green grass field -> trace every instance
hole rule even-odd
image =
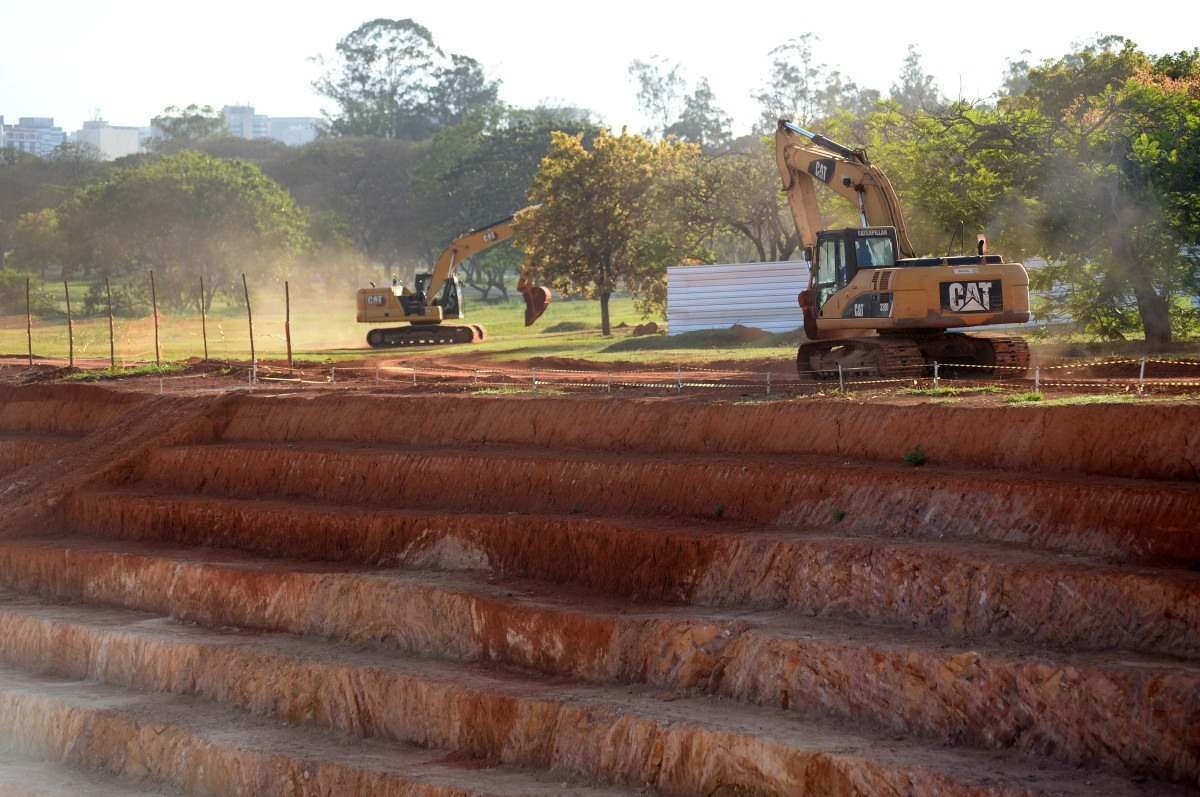
[[[648,319],[663,324],[663,318],[645,318],[628,297],[615,297],[610,304],[614,335],[601,336],[599,303],[587,300],[556,300],[535,326],[525,328],[521,299],[501,304],[484,304],[468,300],[466,322],[484,325],[489,339],[477,345],[402,350],[406,357],[482,356],[499,362],[537,357],[585,358],[598,361],[663,362],[677,363],[795,357],[796,336],[772,336],[761,341],[743,342],[724,331],[669,337],[661,335],[632,338],[632,327]],[[305,297],[303,289],[293,286],[291,328],[294,357],[308,361],[342,361],[371,356],[395,356],[395,350],[371,350],[364,343],[369,326],[355,323],[353,297]],[[245,310],[221,309],[207,317],[208,353],[211,359],[248,359],[250,349]],[[204,355],[200,316],[180,316],[162,310],[159,327],[161,358],[171,362]],[[256,297],[253,302],[256,355],[261,359],[282,359],[286,353],[282,299]],[[117,318],[115,324],[117,364],[154,361],[154,325],[151,317],[137,319]],[[108,359],[109,349],[107,317],[76,319],[74,323],[75,354],[79,360]],[[65,318],[33,319],[33,349],[36,356],[67,358],[68,336]],[[4,316],[0,318],[0,355],[23,355],[27,349],[25,316]]]

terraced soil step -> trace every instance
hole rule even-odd
[[[0,433],[0,478],[7,476],[29,465],[66,454],[72,446],[78,443],[79,438],[71,435],[28,433]]]
[[[953,466],[1081,473],[1141,478],[1199,480],[1200,469],[1200,406],[1184,404],[1118,404],[1059,407],[960,407],[921,402],[906,406],[877,402],[804,400],[738,404],[684,397],[633,399],[537,396],[384,396],[339,394],[322,396],[242,397],[230,406],[221,433],[225,438],[277,442],[339,442],[410,445],[417,429],[423,443],[463,447],[481,445],[547,446],[621,452],[727,454],[808,454],[895,462],[920,443],[933,461]]]
[[[143,394],[114,391],[100,386],[83,384],[65,385],[48,385],[0,386],[0,433],[35,433],[83,436],[114,421],[147,398]]]
[[[219,633],[140,616],[128,625],[110,624],[106,644],[85,635],[64,638],[63,662],[81,658],[105,684],[55,682],[0,668],[0,732],[46,754],[71,755],[84,765],[109,761],[138,767],[167,782],[219,777],[223,782],[198,784],[228,793],[329,793],[336,782],[341,794],[400,792],[387,787],[436,761],[428,752],[410,763],[384,748],[337,740],[333,743],[291,724],[319,725],[358,735],[435,747],[507,766],[550,770],[554,777],[606,778],[634,787],[648,786],[666,794],[856,794],[909,793],[1000,794],[1164,794],[1173,791],[1162,783],[1134,782],[998,753],[927,747],[906,740],[872,735],[782,712],[699,698],[664,700],[647,689],[590,686],[497,672],[466,665],[400,658],[394,653],[346,650],[292,637]],[[476,771],[471,782],[483,786],[464,793],[496,793],[503,780]],[[289,723],[289,727],[232,713],[228,706]],[[160,692],[152,695],[130,692],[114,683]],[[188,697],[195,694],[224,705],[218,706]]]
[[[196,795],[323,795],[419,797],[505,797],[567,795],[610,797],[632,794],[625,790],[576,784],[560,776],[524,771],[436,751],[376,742],[344,734],[324,733],[242,713],[193,697],[164,694],[145,694],[95,682],[67,681],[0,667],[0,737],[19,748],[82,766],[110,770],[120,776],[160,781]]]
[[[837,623],[776,612],[723,612],[682,607],[633,608],[583,595],[548,594],[529,584],[480,584],[461,574],[414,573],[395,578],[390,590],[361,595],[349,584],[278,580],[274,589],[261,583],[272,576],[245,566],[246,580],[216,566],[209,573],[225,589],[222,601],[201,607],[186,586],[154,609],[211,627],[237,627],[312,634],[453,660],[494,662],[597,683],[630,682],[718,695],[735,700],[848,719],[946,744],[962,743],[1050,755],[1068,763],[1098,765],[1161,777],[1200,781],[1200,665],[1129,654],[1117,656],[1053,652],[1021,646],[971,646],[903,630]],[[151,644],[139,630],[153,619],[124,610],[49,605],[31,598],[0,592],[0,638],[20,641],[0,653],[0,660],[31,668],[52,660],[61,674],[91,676],[97,649],[115,660],[140,660],[139,648]]]
[[[1114,647],[1184,656],[1200,656],[1200,572],[1113,564],[1089,557],[1031,551],[1020,546],[770,530],[712,522],[649,522],[580,516],[448,514],[402,511],[365,511],[330,505],[113,494],[79,497],[68,512],[78,531],[157,542],[226,546],[277,556],[331,557],[354,562],[448,569],[488,569],[500,575],[572,584],[623,598],[757,608],[791,608],[800,612],[937,629],[958,635],[1007,637],[1099,649]],[[82,578],[82,565],[51,544],[12,542],[0,545],[0,580],[27,584],[44,567],[46,586]],[[111,562],[123,549],[83,541],[63,545],[90,549],[97,572],[134,565]]]
[[[106,772],[87,770],[20,755],[0,749],[0,797],[178,797],[184,793],[169,786],[118,778]]]
[[[1092,477],[1066,477],[1005,472],[814,458],[749,456],[730,458],[541,451],[509,448],[408,450],[382,447],[223,443],[156,448],[138,464],[141,485],[166,491],[237,497],[271,497],[334,500],[363,506],[633,516],[711,518],[782,527],[815,526],[907,536],[987,539],[1145,563],[1200,564],[1200,536],[1194,533],[1195,518],[1200,517],[1200,484]]]

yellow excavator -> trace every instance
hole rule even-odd
[[[786,120],[779,120],[776,135],[777,164],[810,272],[809,286],[799,296],[807,342],[800,346],[797,357],[798,372],[827,379],[852,368],[855,375],[906,376],[924,373],[935,361],[952,373],[955,366],[978,366],[969,373],[989,372],[999,366],[1023,369],[1029,365],[1028,345],[1021,337],[987,336],[947,330],[1024,322],[1029,318],[1028,276],[1024,266],[988,253],[986,238],[979,235],[974,256],[918,257],[911,242],[897,194],[883,171],[871,164],[864,149],[852,149]],[[860,227],[822,230],[815,188],[817,181],[854,203],[859,213]]]
[[[372,329],[367,333],[366,341],[372,348],[476,343],[486,339],[486,330],[478,324],[447,324],[443,322],[464,318],[462,287],[455,270],[459,263],[513,237],[518,217],[537,206],[524,208],[513,215],[458,236],[442,251],[430,273],[417,273],[413,290],[395,283],[390,287],[370,287],[357,291],[357,322],[369,324],[405,322],[405,326]],[[528,327],[543,314],[550,302],[550,291],[526,281],[523,271],[517,286],[525,302],[525,323]]]

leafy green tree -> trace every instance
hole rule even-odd
[[[506,217],[527,204],[527,195],[542,158],[549,152],[553,131],[593,136],[597,129],[588,112],[577,109],[544,107],[527,110],[493,108],[485,113],[477,113],[459,125],[441,131],[428,142],[427,153],[415,170],[414,189],[418,200],[425,257],[430,260],[456,235]],[[459,265],[459,275],[486,300],[494,293],[508,299],[506,276],[520,267],[521,253],[512,246],[500,245]]]
[[[12,248],[7,260],[9,266],[22,271],[39,273],[41,279],[45,279],[48,268],[62,265],[66,254],[59,228],[58,215],[52,207],[23,214],[17,219],[12,231],[10,244]]]
[[[532,277],[547,280],[563,292],[577,292],[600,299],[602,334],[611,334],[609,299],[622,284],[629,289],[644,311],[660,308],[665,301],[666,267],[705,256],[703,242],[710,229],[704,221],[704,183],[700,173],[701,157],[699,146],[671,139],[653,142],[644,137],[624,132],[617,136],[602,130],[587,149],[581,136],[554,132],[550,152],[542,161],[529,197],[542,206],[520,222],[519,241],[527,253]]]
[[[1040,194],[1044,210],[1039,229],[1048,256],[1061,265],[1057,276],[1077,288],[1070,296],[1102,296],[1112,309],[1105,320],[1091,324],[1099,332],[1112,337],[1125,327],[1111,320],[1137,316],[1147,343],[1164,344],[1195,323],[1195,314],[1182,299],[1194,293],[1197,280],[1196,248],[1200,243],[1200,52],[1154,60],[1126,40],[1108,37],[1073,53],[1030,69],[1028,90],[1006,103],[1014,112],[1037,112],[1052,121],[1052,156],[1046,160]],[[1084,302],[1074,302],[1069,309],[1085,322],[1096,319]],[[1090,290],[1099,282],[1102,291]]]
[[[339,111],[330,118],[332,132],[338,135],[424,140],[440,129],[458,123],[474,111],[496,103],[498,83],[487,79],[479,62],[460,54],[446,54],[436,45],[430,31],[411,19],[379,19],[364,23],[338,42],[335,64],[313,84],[317,91],[337,103]]]
[[[154,269],[164,304],[181,309],[196,301],[196,284],[202,275],[212,291],[236,298],[240,288],[239,275],[243,270],[252,276],[267,277],[309,246],[307,218],[288,193],[252,164],[215,158],[187,150],[133,168],[117,170],[109,179],[84,187],[58,210],[59,226],[71,272],[82,275],[108,275],[119,278]]]

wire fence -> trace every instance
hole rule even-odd
[[[288,365],[287,361],[199,361],[178,372],[146,372],[131,364],[124,373],[155,383],[159,392],[291,391],[295,390],[376,389],[395,391],[422,391],[562,393],[679,395],[685,393],[735,397],[785,398],[790,396],[903,394],[945,396],[996,393],[1033,398],[1042,394],[1123,394],[1130,397],[1200,393],[1200,360],[1149,358],[1072,359],[1025,368],[935,363],[927,367],[915,366],[882,377],[866,368],[840,368],[836,373],[679,366],[562,368],[533,365],[460,366],[401,364],[381,358],[378,363]],[[0,381],[27,381],[29,364],[17,358],[0,359]],[[33,371],[64,373],[64,361],[43,360],[35,362]],[[87,378],[87,362],[79,362],[66,378]],[[108,377],[107,362],[92,364]]]
[[[35,341],[44,334],[31,312],[29,280],[25,285],[25,313],[19,318],[25,355],[0,357],[0,380],[20,381],[23,370],[104,369],[107,376],[135,375],[153,365],[160,391],[356,387],[376,387],[397,390],[499,390],[669,393],[702,392],[768,396],[910,392],[951,395],[971,391],[1039,394],[1043,392],[1152,394],[1200,392],[1200,360],[1162,357],[1071,359],[1025,367],[939,363],[896,370],[880,375],[870,368],[837,367],[837,371],[799,372],[784,367],[765,370],[702,367],[690,365],[606,368],[603,364],[577,368],[507,365],[449,367],[381,361],[375,364],[297,364],[292,353],[292,299],[287,281],[282,286],[282,335],[264,334],[255,327],[249,285],[241,279],[245,316],[239,320],[225,317],[172,318],[165,336],[159,313],[153,275],[149,275],[152,316],[113,323],[110,285],[104,283],[108,324],[96,325],[93,317],[89,336],[81,342],[72,314],[70,286],[63,282],[67,357],[47,357],[36,354]],[[162,349],[174,339],[196,349],[186,370],[171,369]],[[282,358],[274,360],[256,355],[255,332]],[[228,346],[229,335],[244,336],[248,346]],[[198,297],[206,296],[204,282],[198,282]],[[230,323],[241,327],[240,331],[225,330]]]

